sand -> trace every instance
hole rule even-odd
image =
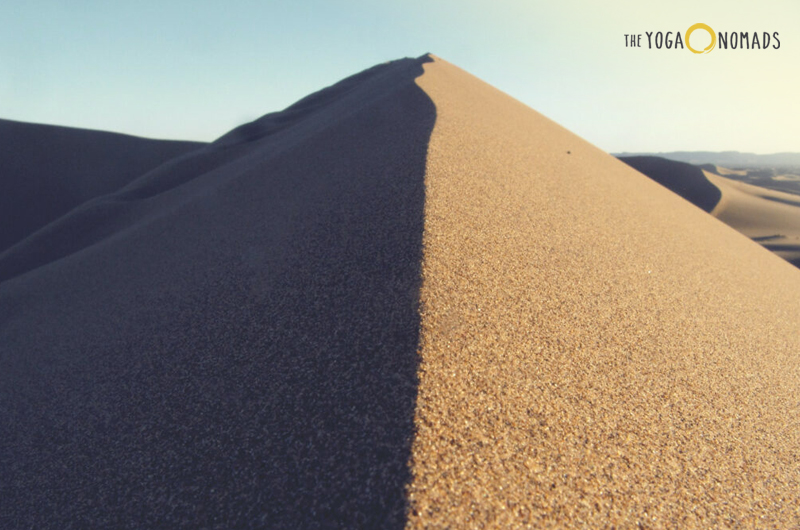
[[[721,199],[722,194],[719,188],[710,181],[700,167],[686,163],[653,156],[638,156],[634,157],[619,157],[620,160],[707,212],[712,212]]]
[[[768,189],[739,182],[708,172],[704,172],[709,181],[722,191],[721,201],[714,208],[711,214],[743,234],[758,241],[764,246],[787,260],[800,263],[800,196],[792,194]]]
[[[115,191],[163,163],[202,147],[204,143],[147,139],[121,134],[65,127],[26,123],[0,119],[0,159],[3,165],[0,194],[0,253],[89,200]]]
[[[264,117],[187,156],[169,161],[111,194],[93,199],[0,256],[0,528],[400,528],[404,525],[417,380],[425,160],[436,108],[413,80],[422,73],[422,57],[380,65],[323,90],[280,113]]]
[[[798,371],[800,364],[800,272],[710,216],[540,115],[452,65],[437,59],[418,81],[436,104],[437,115],[427,160],[422,302],[421,366],[410,494],[412,506],[408,527],[604,527],[637,528],[794,526],[800,523]]]
[[[500,528],[551,527],[628,528],[791,527],[800,525],[800,296],[800,271],[693,205],[506,95],[442,60],[423,57],[378,65],[220,137],[217,141],[164,162],[108,194],[96,196],[0,253],[0,526],[12,528]]]
[[[749,184],[726,177],[726,175],[739,175],[734,171],[716,166],[715,173],[694,165],[652,156],[620,157],[619,159],[715,217],[800,268],[800,195]]]
[[[747,170],[737,170],[721,167],[723,166],[716,165],[717,173],[724,176],[728,175],[747,176]]]

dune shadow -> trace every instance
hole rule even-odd
[[[800,245],[796,244],[786,243],[778,243],[774,244],[766,243],[761,243],[763,247],[769,250],[774,251],[799,252],[800,252]]]
[[[711,212],[721,199],[721,191],[712,183],[707,178],[700,167],[690,164],[653,156],[635,156],[631,157],[617,157],[623,162],[707,212]]]
[[[797,199],[790,199],[779,197],[774,197],[766,195],[760,195],[761,198],[771,201],[796,207],[800,207],[800,197]]]
[[[0,181],[0,253],[7,249],[86,201],[119,189],[134,179],[169,160],[202,147],[203,143],[146,139],[114,133],[19,122],[0,119],[0,164],[3,168],[3,177]]]
[[[761,236],[751,237],[752,240],[756,242],[763,242],[783,239],[787,236],[785,236],[781,234],[775,234],[773,235]]]
[[[414,83],[429,58],[392,62],[351,84],[334,99],[312,99],[300,127],[272,116],[266,133],[255,122],[224,141],[249,143],[248,158],[234,167],[215,167],[211,176],[165,196],[149,199],[147,215],[129,219],[113,236],[0,285],[0,424],[0,473],[5,522],[11,527],[218,528],[402,528],[405,523],[417,387],[419,314],[427,148],[437,112],[431,99]],[[75,217],[69,229],[102,230],[102,219]]]

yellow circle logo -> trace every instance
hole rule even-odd
[[[686,45],[689,50],[696,54],[708,53],[713,50],[716,44],[716,35],[714,31],[707,25],[703,23],[698,23],[691,26],[687,31],[685,37]],[[690,43],[690,37],[692,32],[697,29],[702,29],[706,31],[710,34],[711,38],[711,42],[703,51],[697,50],[692,47]]]

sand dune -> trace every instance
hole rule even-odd
[[[720,166],[716,166],[717,173],[723,176],[729,175],[746,176],[748,171],[744,170],[737,170],[725,168]]]
[[[421,60],[405,60],[377,67],[323,91],[321,105],[292,109],[284,127],[276,130],[261,122],[140,177],[118,192],[91,201],[0,256],[0,416],[0,488],[5,526],[47,528],[278,528],[403,526],[417,377],[418,305],[422,245],[425,157],[435,114],[434,105],[413,80],[422,73]]]
[[[616,155],[621,157],[638,156],[651,156],[698,165],[710,164],[723,166],[727,168],[748,168],[779,167],[800,167],[800,153],[794,152],[788,152],[768,154],[758,154],[745,152],[731,151],[712,152],[708,151],[676,151],[678,152],[620,153]]]
[[[718,187],[711,183],[701,168],[687,163],[668,160],[663,158],[648,156],[639,156],[635,157],[619,157],[619,159],[707,212],[711,212],[721,199],[721,193]]]
[[[709,181],[722,191],[722,198],[711,213],[719,219],[740,232],[757,241],[780,256],[800,266],[800,196],[759,187],[736,181],[704,171]]]
[[[0,185],[0,253],[75,207],[93,198],[113,192],[166,161],[201,147],[202,143],[145,139],[121,134],[19,122],[0,119],[0,159],[3,165],[3,176]]]
[[[619,157],[622,161],[706,211],[723,222],[794,264],[800,267],[800,196],[749,184],[726,178],[725,175],[740,175],[736,171],[718,167],[712,172],[689,164],[656,157]]]
[[[533,111],[446,62],[436,60],[418,81],[436,104],[437,115],[428,156],[423,284],[420,383],[414,440],[411,526],[523,526],[638,527],[791,526],[798,523],[798,361],[800,357],[800,272],[694,206]]]
[[[153,169],[113,193],[93,198],[0,255],[0,493],[3,525],[13,527],[359,528],[444,527],[791,527],[800,523],[798,461],[800,442],[800,271],[663,187],[506,95],[441,59],[426,56],[379,65],[221,137],[218,141]]]

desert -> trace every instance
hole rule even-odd
[[[118,180],[83,189],[59,206],[24,198],[32,220],[0,230],[8,243],[0,255],[0,525],[16,528],[632,528],[794,527],[800,523],[800,296],[800,270],[752,239],[799,236],[800,224],[785,224],[782,215],[798,205],[780,192],[754,190],[708,171],[698,197],[719,192],[700,207],[489,84],[434,54],[381,63],[203,144],[117,139],[141,146],[140,164],[122,173],[101,153],[82,160],[78,175],[116,174]],[[3,179],[13,206],[33,170],[53,173],[63,159],[56,150],[39,166],[25,161],[35,149],[0,150],[18,169],[18,180]],[[41,125],[30,130],[38,145],[51,130]],[[72,130],[59,133],[75,138],[106,133]]]

